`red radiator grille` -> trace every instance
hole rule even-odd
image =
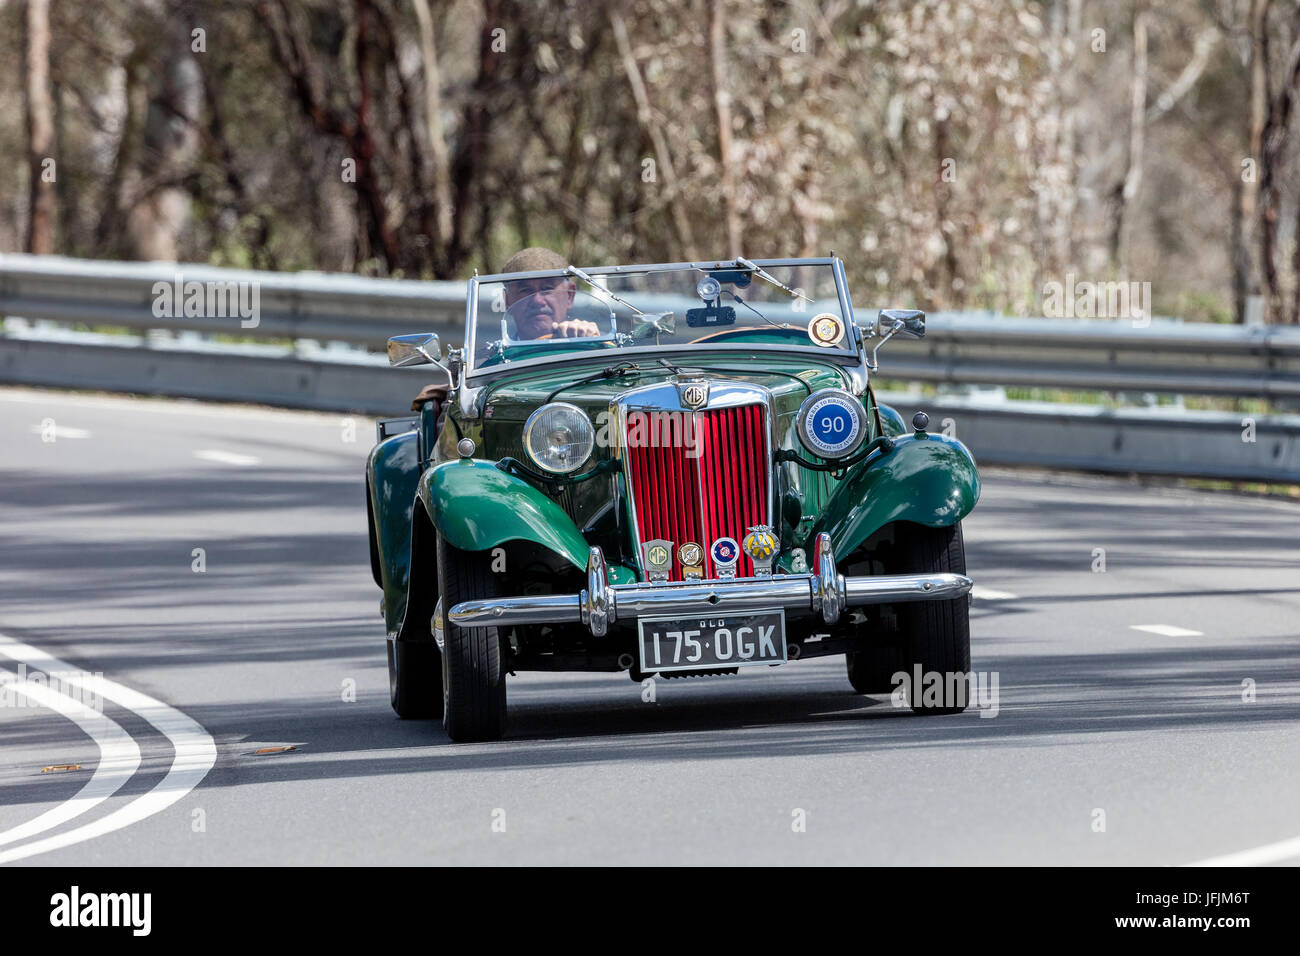
[[[671,580],[682,580],[682,570],[676,554],[677,547],[688,541],[699,543],[705,551],[705,577],[715,577],[709,547],[719,537],[731,537],[740,543],[749,527],[770,522],[768,495],[768,445],[762,405],[748,405],[695,412],[693,419],[693,449],[674,437],[669,415],[648,414],[645,446],[627,448],[628,479],[633,496],[639,542],[665,538],[674,544]],[[738,576],[752,576],[752,563],[742,553],[736,571]]]

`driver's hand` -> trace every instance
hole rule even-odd
[[[554,326],[553,337],[591,337],[600,335],[598,326],[593,322],[582,320],[567,320]]]

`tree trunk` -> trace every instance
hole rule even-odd
[[[935,196],[937,220],[936,227],[943,240],[944,250],[943,261],[946,274],[947,297],[946,308],[960,308],[965,297],[963,293],[964,283],[960,274],[960,267],[956,252],[957,236],[951,213],[951,184],[943,180],[942,170],[945,159],[952,157],[952,153],[949,129],[949,116],[946,110],[936,118],[934,143],[936,168],[939,172],[939,180],[935,186]]]
[[[612,8],[609,15],[616,42],[636,104],[638,119],[651,141],[663,177],[667,200],[681,247],[682,257],[691,260],[696,258],[690,221],[680,197],[676,173],[663,131],[655,120],[641,73],[632,51],[625,23],[621,14]]]
[[[1077,38],[1081,36],[1081,16],[1082,0],[1068,0],[1064,21],[1064,36],[1061,40],[1064,70],[1061,93],[1063,102],[1059,144],[1060,164],[1066,177],[1060,188],[1061,209],[1054,244],[1053,266],[1058,270],[1074,261],[1075,219],[1078,203],[1077,172],[1077,160],[1079,149],[1078,115],[1079,111]]]
[[[180,241],[190,218],[189,193],[182,185],[192,173],[198,150],[198,126],[203,100],[202,75],[190,51],[190,35],[182,17],[178,0],[173,0],[165,6],[160,24],[168,51],[152,57],[148,108],[145,117],[139,177],[127,201],[127,223],[135,257],[147,260],[176,261],[180,256]]]
[[[433,20],[427,0],[413,0],[419,31],[425,90],[425,116],[433,176],[436,234],[432,239],[436,247],[435,261],[442,263],[445,259],[443,249],[450,238],[452,230],[452,208],[450,166],[446,141],[442,127],[441,80],[434,35]]]
[[[49,80],[49,49],[50,45],[49,0],[28,0],[26,14],[26,129],[28,141],[29,191],[29,227],[27,233],[26,248],[29,253],[48,254],[53,252],[53,231],[55,200],[54,181],[57,171],[52,154],[53,128]]]
[[[1234,314],[1234,322],[1240,325],[1245,323],[1248,288],[1250,272],[1249,245],[1245,236],[1248,220],[1245,213],[1245,192],[1248,184],[1244,182],[1244,171],[1239,170],[1234,177],[1234,184],[1230,223],[1230,253],[1233,271],[1232,280],[1232,290]]]
[[[1238,205],[1234,215],[1240,217],[1240,228],[1235,245],[1233,286],[1236,320],[1240,325],[1245,323],[1248,296],[1259,294],[1259,281],[1254,254],[1256,222],[1260,184],[1261,143],[1267,113],[1268,83],[1266,58],[1261,49],[1268,42],[1263,32],[1272,0],[1252,0],[1247,27],[1249,38],[1246,67],[1249,77],[1249,96],[1246,133],[1247,156],[1253,168],[1237,171],[1239,186],[1237,190]]]
[[[487,215],[482,179],[489,166],[489,121],[493,97],[499,87],[498,72],[502,54],[493,50],[493,29],[506,30],[505,37],[513,36],[505,22],[506,14],[497,0],[484,0],[484,16],[479,35],[477,73],[464,106],[459,142],[451,166],[451,185],[453,192],[451,208],[451,234],[447,249],[446,269],[453,275],[472,253],[468,214],[472,206],[476,209],[480,224]]]
[[[1110,247],[1112,267],[1122,278],[1127,274],[1128,245],[1126,239],[1126,216],[1140,188],[1142,176],[1146,115],[1147,76],[1148,72],[1146,11],[1140,8],[1134,14],[1133,37],[1133,69],[1131,85],[1130,122],[1125,176],[1113,193],[1114,213]]]
[[[1300,202],[1296,203],[1296,217],[1293,250],[1292,277],[1293,281],[1292,300],[1289,320],[1290,324],[1300,325]]]
[[[1263,275],[1268,323],[1280,323],[1286,320],[1277,257],[1278,224],[1282,200],[1280,183],[1287,157],[1287,148],[1291,115],[1297,94],[1300,90],[1300,5],[1297,5],[1292,27],[1293,43],[1286,60],[1281,85],[1276,95],[1268,97],[1268,109],[1261,139],[1260,164],[1260,185],[1258,219],[1260,246],[1260,264]],[[1269,73],[1269,53],[1268,26],[1265,21],[1261,26],[1261,51],[1266,80]]]
[[[736,204],[732,154],[732,118],[729,93],[726,86],[725,53],[725,19],[722,8],[723,0],[710,0],[710,57],[713,99],[718,132],[719,161],[721,173],[721,191],[726,231],[727,255],[742,256],[740,227]]]

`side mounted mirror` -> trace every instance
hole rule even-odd
[[[883,339],[895,335],[917,338],[923,337],[925,332],[925,313],[917,310],[884,309],[879,312],[875,328],[875,333]]]
[[[415,333],[396,336],[389,338],[387,344],[387,353],[391,367],[404,367],[427,364],[439,364],[442,354],[438,335],[433,333]]]

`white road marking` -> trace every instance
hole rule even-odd
[[[181,799],[200,783],[215,764],[216,750],[214,740],[203,727],[183,713],[149,696],[108,679],[65,676],[63,682],[89,693],[96,690],[102,697],[138,714],[166,737],[174,749],[173,763],[165,777],[151,790],[104,817],[68,831],[0,852],[0,864],[61,848],[112,832],[140,821],[169,807]],[[42,650],[0,634],[0,654],[46,672],[53,670],[76,673],[75,669]]]
[[[1012,593],[978,586],[972,587],[971,593],[974,598],[978,600],[1016,600],[1018,596]]]
[[[332,413],[305,409],[286,409],[205,401],[171,397],[90,395],[54,390],[44,391],[4,385],[0,390],[0,402],[47,406],[54,404],[72,405],[78,407],[108,409],[115,411],[135,411],[144,414],[178,414],[186,416],[201,416],[225,419],[240,417],[263,419],[271,418],[301,424],[303,419],[318,419],[322,425],[328,422],[332,425],[342,418],[352,418],[359,422],[373,422],[374,416]]]
[[[0,833],[0,846],[28,838],[60,825],[90,810],[121,788],[140,766],[140,750],[135,741],[118,723],[83,703],[46,686],[20,680],[18,674],[1,668],[0,673],[7,679],[9,692],[20,694],[65,717],[74,723],[96,743],[100,752],[100,759],[92,776],[76,795],[30,821]]]
[[[1186,864],[1189,867],[1220,867],[1257,866],[1280,862],[1300,857],[1300,836],[1275,843],[1247,850]]]
[[[197,451],[193,453],[196,458],[217,463],[239,466],[250,466],[258,464],[260,460],[258,457],[220,450],[211,449]]]
[[[1203,632],[1192,630],[1170,625],[1160,624],[1152,624],[1148,625],[1131,625],[1129,628],[1166,637],[1184,637],[1203,636]]]
[[[88,430],[67,426],[60,426],[56,424],[52,429],[53,439],[88,439],[91,434]],[[46,428],[39,423],[31,426],[30,432],[45,435]]]

